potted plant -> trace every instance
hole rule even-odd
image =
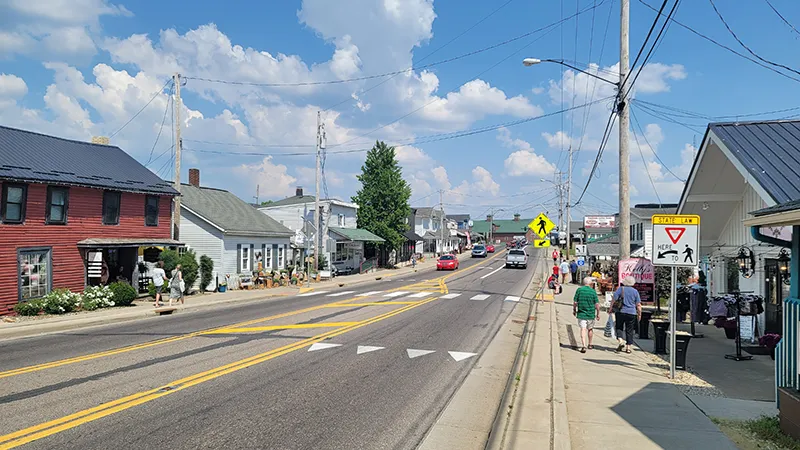
[[[736,324],[735,318],[716,317],[714,324],[718,328],[723,328],[728,339],[735,339],[737,335]]]
[[[759,339],[759,345],[769,348],[770,352],[771,359],[775,360],[775,349],[777,345],[781,339],[781,335],[772,333],[763,335]]]
[[[226,292],[227,288],[227,282],[225,281],[218,283],[218,292],[222,293]]]

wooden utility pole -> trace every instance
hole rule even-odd
[[[630,161],[629,154],[629,109],[627,103],[627,98],[629,66],[629,0],[621,0],[620,31],[620,79],[617,103],[619,122],[619,212],[620,221],[618,225],[619,245],[619,260],[627,259],[630,255],[630,192],[629,165]]]
[[[173,239],[179,240],[180,228],[181,206],[181,198],[180,194],[181,190],[181,151],[182,147],[181,134],[181,110],[182,106],[181,97],[181,77],[179,73],[173,74],[173,80],[175,91],[174,111],[175,121],[175,162],[174,187],[178,194],[174,197],[173,220]]]

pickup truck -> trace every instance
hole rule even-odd
[[[527,268],[528,257],[525,250],[519,249],[510,249],[506,256],[505,267],[522,267],[523,269]]]

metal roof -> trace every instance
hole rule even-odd
[[[709,125],[709,129],[718,137],[748,172],[777,203],[782,203],[800,199],[800,120],[790,121],[750,122],[746,123],[714,123]]]
[[[218,227],[226,234],[254,236],[281,237],[294,236],[295,233],[265,214],[254,208],[233,194],[225,190],[181,184],[182,206]]]
[[[525,219],[521,218],[519,220],[507,219],[493,220],[494,229],[493,234],[512,234],[525,235],[528,229],[527,225],[534,219],[530,218]],[[489,221],[482,220],[473,222],[473,231],[480,233],[487,233],[489,229]]]
[[[466,222],[470,220],[470,215],[468,214],[450,214],[446,215],[447,219],[456,221],[457,222]]]
[[[782,203],[775,205],[771,207],[763,208],[749,213],[756,217],[779,213],[784,212],[794,211],[800,209],[800,199],[794,201]]]
[[[364,229],[352,228],[329,227],[329,230],[352,241],[373,242],[385,242],[384,239]]]
[[[178,195],[170,183],[160,178],[118,147],[65,139],[24,130],[0,126],[0,179],[37,183],[59,184],[125,191],[169,195]]]
[[[295,195],[284,199],[273,202],[265,206],[267,208],[279,206],[285,206],[310,203],[315,203],[315,196],[308,195],[304,195],[300,196]]]

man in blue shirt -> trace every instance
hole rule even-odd
[[[571,281],[574,285],[578,283],[578,279],[577,275],[578,267],[577,262],[573,259],[570,263],[569,267],[570,269],[571,277]]]

